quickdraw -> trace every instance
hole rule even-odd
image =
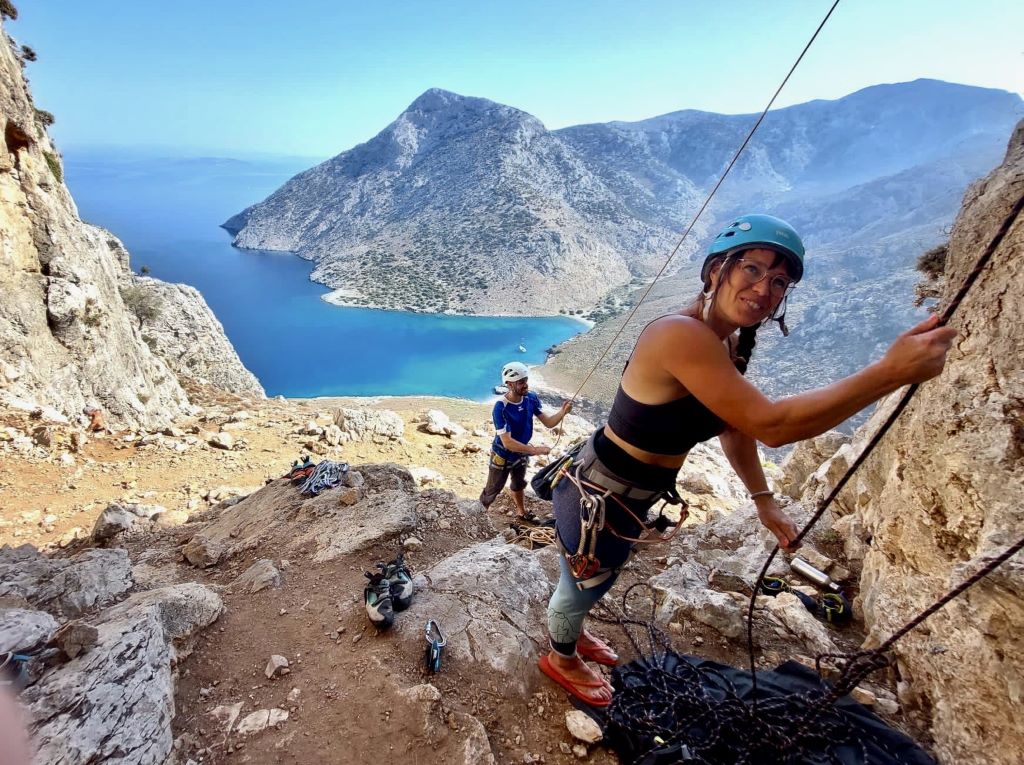
[[[686,516],[686,506],[684,501],[674,493],[665,492],[659,514],[653,523],[642,520],[612,491],[581,477],[582,463],[572,471],[567,464],[558,477],[568,476],[578,489],[580,496],[580,514],[581,530],[579,542],[575,553],[566,552],[566,559],[571,572],[576,579],[589,580],[601,571],[601,563],[596,554],[598,534],[605,529],[618,538],[634,544],[651,544],[669,541],[677,532]],[[606,520],[606,507],[608,499],[613,500],[645,533],[637,538],[619,532]],[[679,520],[674,522],[663,512],[666,504],[677,504],[682,506]],[[658,532],[655,538],[651,538],[652,529]],[[664,533],[671,527],[670,533]]]
[[[580,488],[580,510],[581,528],[580,538],[576,553],[568,556],[567,561],[575,579],[589,579],[600,571],[600,562],[596,555],[596,545],[599,532],[605,528],[606,497],[610,494],[592,494]],[[570,477],[580,487],[580,480],[577,475],[570,473]]]
[[[799,598],[807,610],[816,616],[832,624],[837,625],[845,624],[852,620],[852,608],[850,603],[841,593],[833,592],[825,593],[815,598],[791,587],[789,583],[780,577],[764,576],[760,583],[760,590],[764,595],[774,596],[782,592],[789,592]]]

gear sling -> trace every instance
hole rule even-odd
[[[649,489],[638,486],[615,474],[600,461],[594,449],[592,435],[585,443],[572,450],[560,461],[561,465],[551,472],[549,482],[552,487],[561,480],[568,479],[575,484],[580,494],[579,515],[581,528],[579,542],[575,551],[568,549],[558,534],[559,547],[566,558],[570,571],[577,580],[576,587],[581,590],[597,586],[618,572],[625,563],[613,568],[603,568],[596,552],[598,536],[605,530],[620,539],[633,544],[649,544],[667,541],[673,537],[687,514],[685,501],[676,492],[674,486],[667,489]],[[615,502],[642,531],[636,538],[623,533],[614,527],[607,517],[607,505],[609,501]],[[623,500],[633,500],[650,503],[649,507],[662,500],[658,515],[653,521],[642,520]],[[679,505],[680,519],[674,520],[665,514],[666,505]]]

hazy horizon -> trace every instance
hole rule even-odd
[[[187,148],[190,154],[327,157],[370,139],[427,88],[435,87],[515,106],[537,117],[550,129],[595,122],[633,121],[688,108],[727,114],[760,112],[831,4],[827,2],[732,3],[709,6],[653,0],[626,8],[611,0],[570,0],[554,5],[528,0],[514,6],[489,7],[461,0],[424,5],[406,0],[380,7],[324,0],[297,0],[286,8],[267,0],[214,3],[184,0],[173,6],[40,0],[19,3],[19,18],[3,25],[16,42],[33,47],[39,58],[25,67],[37,105],[57,116],[51,133],[67,149],[98,145]],[[818,99],[832,100],[872,85],[928,78],[1019,93],[1024,92],[1024,56],[1017,31],[1024,26],[1024,5],[1003,0],[980,0],[968,6],[941,7],[919,0],[895,4],[862,0],[841,3],[776,104],[781,107]]]

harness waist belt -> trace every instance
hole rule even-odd
[[[651,490],[630,486],[603,472],[598,469],[598,462],[585,469],[581,468],[579,473],[580,477],[592,483],[602,487],[625,499],[634,499],[643,501],[663,496],[670,493],[664,490]]]

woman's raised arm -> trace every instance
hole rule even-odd
[[[704,324],[694,319],[681,316],[672,321],[664,321],[649,329],[647,341],[656,345],[663,368],[713,412],[731,426],[774,448],[818,435],[832,428],[873,402],[906,384],[922,382],[940,374],[956,332],[953,328],[937,326],[937,317],[932,317],[899,336],[882,359],[830,385],[775,401],[768,398],[738,372],[719,338]]]

